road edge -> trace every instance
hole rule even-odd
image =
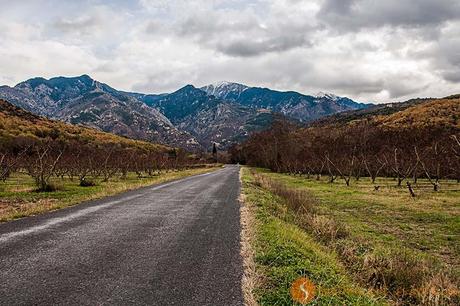
[[[240,238],[241,249],[240,252],[243,262],[243,272],[241,285],[244,299],[244,305],[249,306],[259,306],[254,295],[254,291],[257,282],[255,261],[254,260],[255,252],[252,247],[255,233],[254,232],[255,220],[253,210],[245,199],[245,195],[243,191],[243,185],[242,176],[244,167],[240,167],[239,171],[240,193],[238,200],[240,204],[240,225],[241,229]]]

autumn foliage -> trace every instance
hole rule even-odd
[[[20,171],[27,173],[35,180],[38,191],[50,191],[54,188],[50,183],[51,177],[62,177],[66,176],[77,180],[83,186],[88,185],[88,178],[106,181],[116,175],[123,177],[129,172],[135,172],[138,176],[151,175],[159,171],[187,167],[198,161],[182,150],[141,141],[137,141],[102,132],[86,127],[69,125],[64,123],[45,119],[27,112],[4,101],[0,100],[0,180],[6,180],[13,172]]]
[[[271,129],[254,135],[242,145],[233,147],[230,151],[234,161],[256,166],[268,168],[274,171],[320,177],[326,174],[330,182],[341,180],[349,186],[352,178],[359,180],[362,176],[369,177],[374,183],[379,176],[395,177],[398,187],[406,183],[410,187],[409,177],[413,183],[419,178],[427,178],[435,190],[439,190],[440,179],[454,179],[460,181],[460,99],[451,99],[431,100],[392,114],[360,118],[353,117],[351,121],[306,127],[299,127],[281,119],[275,121]]]

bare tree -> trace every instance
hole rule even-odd
[[[41,142],[37,142],[31,149],[32,155],[27,162],[26,167],[28,173],[35,181],[38,191],[52,191],[53,188],[50,184],[50,179],[53,175],[57,164],[62,156],[64,151],[63,147],[55,141],[46,140]]]
[[[362,163],[371,180],[372,184],[375,184],[377,178],[381,172],[386,166],[386,162],[378,157],[372,156],[374,157],[368,157],[363,155],[361,158],[362,159]]]
[[[402,182],[410,175],[417,164],[417,162],[413,162],[413,160],[406,154],[401,153],[401,149],[394,147],[391,158],[386,156],[388,155],[384,155],[385,164],[389,167],[394,174],[397,180],[397,186],[400,187],[402,186]]]
[[[423,170],[426,177],[433,186],[435,192],[439,190],[439,182],[443,175],[443,164],[446,151],[444,147],[438,142],[434,142],[431,147],[426,148],[423,157],[415,145],[414,150],[417,158],[418,164],[420,164]]]

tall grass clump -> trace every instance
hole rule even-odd
[[[289,216],[293,216],[294,223],[312,234],[320,241],[329,244],[335,241],[335,240],[344,238],[348,235],[348,231],[344,226],[325,216],[317,214],[317,207],[319,202],[309,191],[290,188],[280,182],[266,176],[253,172],[255,183],[258,186],[268,190],[277,196],[283,199],[283,203],[291,213]]]

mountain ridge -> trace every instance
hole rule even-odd
[[[245,106],[267,109],[272,111],[277,112],[301,122],[308,122],[333,113],[341,112],[350,110],[367,108],[368,104],[359,103],[345,97],[341,97],[331,94],[325,94],[321,96],[312,96],[293,91],[279,91],[267,88],[257,87],[250,87],[239,83],[223,82],[208,85],[200,88],[210,95],[214,95],[222,99],[233,101]]]
[[[35,78],[22,82],[13,87],[3,87],[0,91],[0,97],[20,107],[37,114],[74,124],[81,124],[107,132],[112,132],[116,134],[132,138],[181,147],[194,151],[202,149],[193,136],[183,131],[179,131],[163,114],[156,109],[149,107],[137,99],[91,78],[87,74],[77,77],[58,77],[49,79]],[[24,103],[24,96],[29,103]]]
[[[60,121],[49,119],[43,116],[37,115],[27,111],[0,98],[0,137],[10,145],[23,145],[24,141],[38,139],[45,139],[49,137],[67,142],[76,141],[82,144],[119,144],[123,146],[132,147],[154,149],[160,152],[170,152],[173,148],[159,144],[126,138],[113,134],[100,131],[89,127],[73,125]]]
[[[243,84],[228,82],[219,82],[199,88],[189,84],[171,93],[153,94],[119,91],[84,74],[76,77],[57,77],[48,79],[37,77],[18,83],[15,87],[0,86],[0,97],[20,107],[37,114],[75,124],[81,124],[127,137],[182,147],[194,151],[211,148],[214,142],[223,150],[236,142],[243,140],[253,132],[267,128],[271,124],[274,114],[279,113],[296,122],[309,122],[328,114],[366,107],[347,98],[328,95],[318,97],[310,96],[291,91],[283,92],[266,88],[250,87]]]
[[[264,114],[268,118],[261,119],[264,115],[258,110],[243,106],[233,102],[215,97],[192,85],[187,85],[168,95],[162,97],[158,97],[147,104],[157,109],[170,119],[173,124],[195,136],[202,145],[206,148],[211,148],[214,142],[222,148],[228,147],[238,140],[248,136],[250,132],[268,127],[271,121],[271,114]]]

